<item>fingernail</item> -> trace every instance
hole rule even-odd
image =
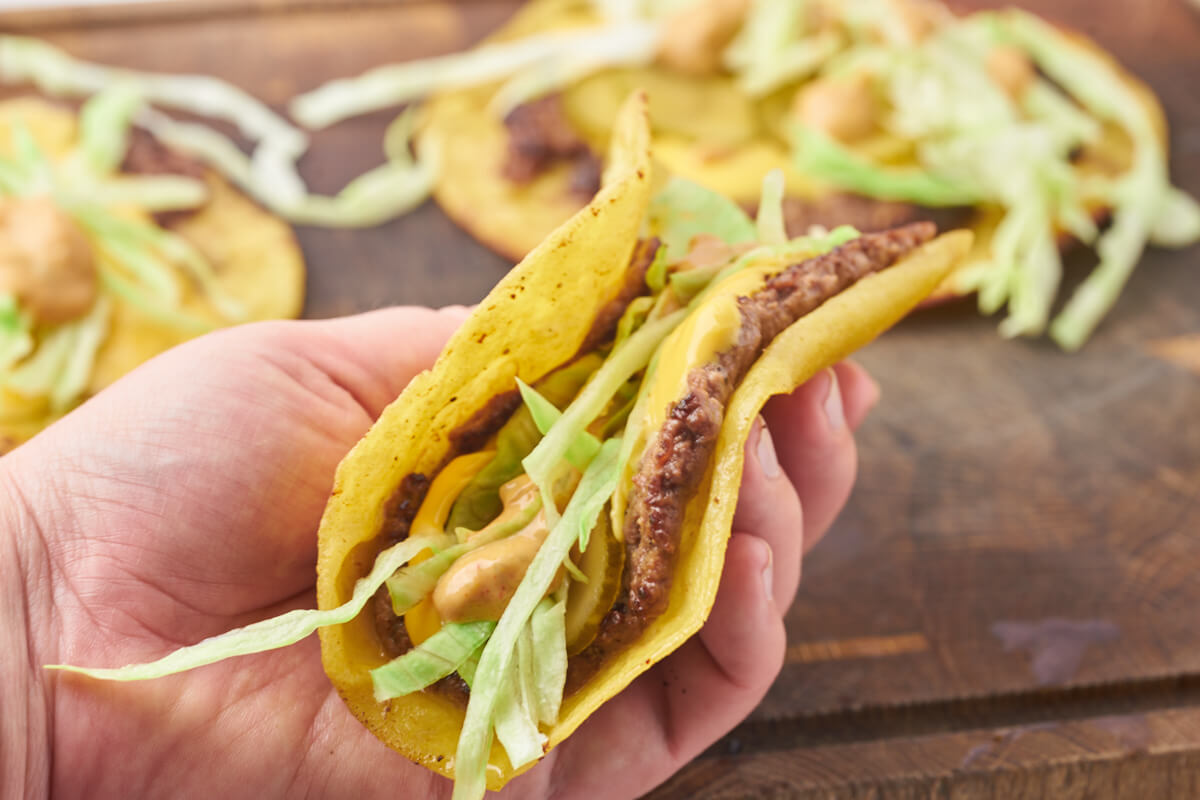
[[[828,375],[829,385],[823,405],[825,413],[831,429],[835,431],[845,426],[845,412],[836,374],[833,369],[827,369],[826,374]]]
[[[766,551],[766,562],[762,572],[762,582],[767,602],[770,604],[774,602],[773,589],[773,551],[769,543],[765,540],[761,540]]]
[[[761,415],[756,422],[758,438],[755,448],[757,457],[761,468],[766,477],[773,480],[781,475],[781,470],[771,435]]]

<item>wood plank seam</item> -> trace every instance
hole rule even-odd
[[[855,743],[934,734],[1024,726],[1200,706],[1200,673],[1159,677],[1144,680],[955,699],[905,705],[871,707],[776,719],[752,719],[742,724],[700,757],[705,758],[835,744]]]

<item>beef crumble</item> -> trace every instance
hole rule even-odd
[[[571,166],[568,182],[570,192],[584,200],[589,199],[599,190],[603,163],[572,127],[563,110],[560,95],[552,94],[515,107],[505,118],[504,122],[509,134],[507,157],[502,172],[505,178],[519,184],[527,183],[554,165],[563,162]]]
[[[725,407],[733,391],[766,346],[789,325],[868,274],[886,268],[933,237],[937,231],[933,223],[918,223],[894,230],[860,237],[828,253],[788,267],[768,280],[762,290],[738,299],[741,324],[735,344],[711,363],[691,370],[687,378],[688,393],[670,408],[665,424],[646,448],[633,479],[624,525],[626,567],[618,600],[603,620],[592,644],[570,661],[567,692],[575,691],[613,654],[629,646],[653,620],[665,612],[686,507],[707,467],[723,421]]]
[[[167,148],[145,130],[135,127],[130,130],[129,146],[120,168],[123,173],[150,175],[177,175],[203,181],[208,173],[207,167],[200,161]],[[156,223],[163,227],[168,228],[194,214],[197,209],[156,212],[153,216]]]

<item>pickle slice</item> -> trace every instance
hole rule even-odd
[[[574,655],[586,648],[595,637],[601,622],[616,600],[620,588],[625,556],[624,546],[612,535],[607,508],[600,516],[590,536],[587,549],[581,554],[573,552],[574,560],[588,579],[586,583],[572,580],[568,592],[565,624],[568,656]]]

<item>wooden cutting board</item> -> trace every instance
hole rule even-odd
[[[1147,253],[1118,306],[1082,353],[1067,357],[1045,342],[1004,342],[967,302],[919,313],[860,355],[883,386],[884,402],[861,430],[859,484],[834,531],[806,562],[800,595],[788,618],[789,652],[781,676],[753,717],[652,797],[1007,798],[1200,797],[1200,282],[1200,250]],[[379,64],[447,52],[473,43],[512,14],[516,1],[385,2],[185,0],[179,3],[0,16],[0,28],[40,35],[81,57],[147,69],[217,74],[279,107],[296,92]],[[307,317],[326,317],[397,303],[474,303],[508,266],[459,231],[431,204],[405,218],[368,232],[299,230],[310,269]],[[1170,118],[1174,180],[1200,197],[1200,15],[1183,0],[1099,4],[1084,0],[1042,0],[1019,3],[1094,36],[1158,92]],[[392,113],[355,119],[318,134],[301,168],[314,187],[328,192],[382,159],[375,147]],[[1082,256],[1069,265],[1078,277],[1090,263]]]

